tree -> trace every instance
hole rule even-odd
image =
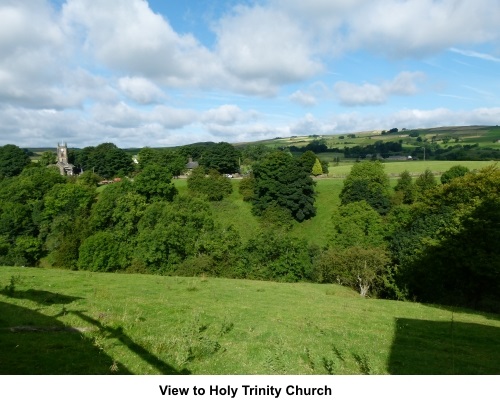
[[[455,165],[448,170],[442,174],[440,179],[442,184],[446,184],[448,183],[455,178],[463,176],[471,171],[467,167],[460,165]]]
[[[254,194],[255,180],[253,174],[243,178],[239,183],[239,191],[240,193],[243,197],[243,201],[250,201],[254,198]]]
[[[203,154],[199,162],[203,166],[207,169],[214,169],[222,174],[230,174],[239,172],[239,152],[230,143],[222,142],[209,147]]]
[[[139,167],[141,170],[150,165],[157,165],[162,167],[171,173],[172,176],[176,177],[185,172],[187,160],[177,151],[168,149],[156,149],[145,147],[138,153]]]
[[[372,247],[352,246],[344,249],[330,248],[321,255],[316,263],[315,270],[317,281],[327,283],[336,283],[357,289],[362,297],[366,297],[371,289],[382,284],[383,277],[387,270],[389,263],[389,258],[385,249],[381,247]]]
[[[161,200],[172,201],[177,192],[175,185],[171,183],[172,175],[168,168],[160,166],[157,164],[150,164],[143,169],[134,179],[134,186],[138,192],[146,197],[148,201],[151,201],[159,199]]]
[[[424,193],[428,190],[431,189],[437,185],[437,182],[434,175],[430,169],[426,169],[425,172],[421,173],[418,177],[415,182],[415,187],[417,191],[418,194],[420,195]]]
[[[57,161],[57,157],[55,153],[50,151],[44,151],[38,160],[39,165],[43,167],[47,166],[51,164],[55,164]]]
[[[312,175],[317,176],[323,174],[322,166],[320,160],[318,159],[317,158],[312,168]]]
[[[500,285],[500,170],[495,167],[487,167],[476,173],[471,173],[458,177],[441,187],[434,187],[428,190],[414,206],[407,219],[399,222],[399,226],[394,229],[390,243],[393,259],[399,268],[395,279],[401,291],[407,291],[406,296],[420,301],[454,305],[462,305],[474,308],[500,312],[500,301],[497,296]]]
[[[208,175],[205,175],[205,170],[201,165],[200,167],[193,169],[187,180],[189,191],[195,195],[205,195],[209,201],[220,201],[225,197],[229,196],[232,192],[232,184],[230,179],[222,175],[215,170],[209,170]]]
[[[293,282],[310,279],[312,274],[312,262],[310,252],[307,243],[303,240],[289,236],[283,233],[272,230],[264,230],[248,241],[244,247],[243,256],[243,277],[246,278],[287,282]]]
[[[415,186],[413,185],[413,181],[411,176],[408,170],[404,170],[401,174],[394,189],[401,197],[401,202],[405,204],[412,204],[415,199]]]
[[[275,152],[265,157],[260,163],[254,165],[253,172],[255,180],[253,207],[254,214],[261,215],[268,208],[275,205],[287,209],[295,220],[301,222],[314,216],[316,212],[314,205],[315,198],[314,183],[309,174],[299,162],[289,154],[282,152]]]
[[[24,150],[15,145],[10,144],[0,147],[0,176],[11,177],[16,176],[21,173],[24,168],[30,163],[29,157]]]
[[[85,171],[91,171],[96,173],[103,178],[111,178],[115,176],[124,176],[132,172],[133,166],[132,157],[124,151],[112,143],[104,143],[94,147],[86,147],[76,153],[75,160],[76,165]]]
[[[388,212],[390,207],[389,186],[389,177],[385,174],[382,163],[378,161],[365,161],[367,162],[356,163],[352,168],[349,174],[345,179],[343,188],[340,194],[341,204],[344,205],[358,201],[365,201],[380,214],[384,214]]]
[[[309,150],[305,152],[298,158],[298,159],[300,163],[302,163],[305,169],[308,173],[311,173],[317,159],[317,157],[313,151]]]
[[[353,246],[372,247],[385,245],[384,239],[385,235],[383,221],[381,215],[376,211],[365,201],[359,201],[339,207],[332,216],[332,228],[330,232],[330,243],[337,248],[347,248]]]

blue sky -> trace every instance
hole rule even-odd
[[[0,144],[12,143],[22,146],[52,146],[63,139],[76,148],[110,141],[121,147],[171,146],[203,141],[239,142],[297,135],[342,133],[360,131],[454,125],[500,125],[500,0],[232,0],[115,0],[111,1],[73,0],[0,0]]]

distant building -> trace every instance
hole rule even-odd
[[[74,165],[68,163],[68,157],[67,144],[65,143],[57,144],[57,161],[56,165],[59,169],[62,176],[74,176]]]
[[[199,167],[199,163],[197,161],[193,161],[191,157],[188,159],[188,163],[186,165],[186,169],[191,170],[192,170]]]

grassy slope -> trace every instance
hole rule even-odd
[[[165,374],[180,372],[198,374],[454,374],[500,374],[499,316],[393,301],[361,299],[352,291],[336,285],[286,284],[240,280],[164,277],[156,276],[75,272],[59,270],[2,267],[0,271],[0,290],[9,284],[12,277],[16,277],[12,296],[0,294],[0,374],[106,374],[110,373]],[[30,325],[38,330],[12,332],[9,328]],[[81,328],[70,333],[68,327]]]

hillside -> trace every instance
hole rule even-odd
[[[394,301],[362,299],[353,291],[336,285],[286,284],[258,281],[74,272],[64,270],[0,267],[0,354],[0,374],[343,374],[500,374],[500,352],[498,348],[499,316],[465,310]]]

